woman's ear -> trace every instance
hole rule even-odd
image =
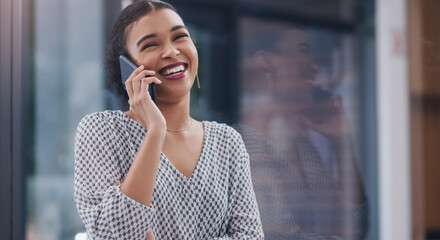
[[[270,52],[260,50],[255,53],[255,56],[254,56],[258,66],[262,68],[265,72],[273,72],[275,68],[274,61],[274,54]]]

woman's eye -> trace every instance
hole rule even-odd
[[[174,39],[175,40],[185,37],[189,37],[188,36],[187,34],[181,34],[177,35]]]
[[[302,53],[306,54],[310,54],[310,50],[308,49],[303,49],[299,51],[303,52]]]
[[[156,46],[159,44],[154,43],[150,43],[145,45],[142,47],[142,50],[144,50],[148,48],[149,47]]]

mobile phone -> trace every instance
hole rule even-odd
[[[312,104],[306,109],[303,112],[311,121],[317,124],[321,124],[327,121],[331,115],[330,106],[332,100],[331,100],[333,95],[330,91],[322,89],[321,87],[314,87],[312,91],[313,104]]]
[[[313,90],[313,99],[316,101],[330,101],[333,95],[330,91],[325,90],[319,87],[314,87]]]
[[[133,72],[134,70],[138,68],[138,66],[134,63],[127,57],[123,55],[120,55],[119,59],[120,61],[120,65],[122,81],[122,84],[125,90],[125,83]],[[154,103],[157,105],[156,85],[155,83],[150,83],[149,86],[148,90],[151,97]]]

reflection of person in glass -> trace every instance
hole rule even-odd
[[[123,10],[118,17],[111,33],[111,44],[107,59],[109,75],[109,81],[124,103],[129,102],[129,111],[107,111],[90,114],[83,118],[79,124],[75,142],[75,201],[90,238],[98,239],[263,239],[263,233],[250,175],[249,158],[241,137],[234,129],[224,124],[206,121],[200,122],[192,119],[189,113],[190,91],[197,73],[198,63],[197,51],[188,31],[180,17],[172,6],[163,2],[139,0]],[[134,71],[125,84],[127,91],[122,88],[118,57],[124,54],[140,67]],[[157,84],[157,107],[148,94],[148,87],[152,82]]]
[[[366,199],[355,157],[351,146],[348,123],[345,116],[340,96],[332,94],[329,90],[316,85],[315,78],[319,70],[311,56],[311,44],[306,32],[299,28],[270,33],[256,45],[260,49],[255,53],[256,67],[262,70],[266,82],[257,82],[267,88],[267,100],[246,109],[243,121],[237,128],[242,135],[250,156],[255,192],[260,209],[263,227],[267,239],[325,239],[329,238],[356,239],[364,238],[366,228]]]

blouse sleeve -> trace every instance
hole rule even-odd
[[[228,215],[229,219],[227,229],[227,236],[218,239],[264,239],[264,236],[259,213],[251,178],[249,156],[247,152],[241,136],[237,131],[232,128],[229,128],[230,132],[230,163],[231,178],[230,189]]]
[[[148,233],[148,230],[152,227],[155,213],[154,209],[146,206],[130,198],[121,192],[120,188],[115,184],[115,180],[122,180],[122,171],[119,170],[118,158],[116,153],[117,139],[116,141],[103,113],[94,114],[88,115],[81,120],[78,126],[75,141],[74,151],[75,157],[74,182],[74,197],[79,214],[87,230],[88,237],[92,239],[145,239]]]

